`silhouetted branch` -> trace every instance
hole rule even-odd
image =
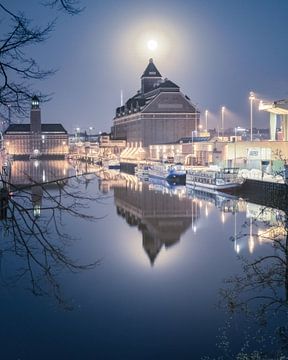
[[[262,340],[264,335],[263,327],[269,326],[267,332],[269,339],[268,343],[273,339],[275,347],[269,348],[266,344],[266,349],[263,353],[257,352],[260,359],[284,359],[288,348],[288,329],[287,325],[288,315],[288,250],[287,213],[282,216],[277,216],[278,220],[278,226],[285,231],[273,237],[269,232],[269,224],[266,232],[265,239],[271,241],[268,244],[271,248],[270,252],[255,259],[248,259],[243,256],[239,258],[242,263],[242,272],[225,280],[225,286],[220,291],[221,304],[228,312],[234,316],[239,313],[245,313],[254,323],[262,328]],[[278,320],[275,324],[275,316],[278,316]],[[247,355],[247,359],[254,358]],[[277,351],[277,343],[280,345]],[[274,357],[269,357],[272,353]],[[254,238],[258,235],[253,234]]]
[[[96,217],[84,212],[90,203],[98,200],[98,196],[93,197],[89,197],[85,195],[77,188],[67,185],[68,177],[54,182],[55,187],[52,192],[47,186],[52,184],[43,184],[36,182],[31,179],[33,183],[31,187],[17,189],[17,186],[7,183],[4,184],[6,188],[13,187],[13,193],[9,200],[6,218],[0,224],[5,230],[9,241],[6,242],[6,247],[3,245],[0,258],[3,258],[7,252],[12,252],[23,260],[22,264],[27,264],[21,270],[19,276],[15,276],[18,280],[29,275],[31,287],[30,290],[36,295],[48,295],[47,285],[52,291],[53,295],[60,304],[66,304],[61,293],[60,285],[57,281],[55,276],[58,269],[67,269],[72,272],[91,269],[100,263],[99,260],[86,264],[81,264],[75,261],[66,255],[65,246],[74,239],[69,235],[64,233],[59,224],[61,221],[60,213],[64,213],[70,216],[76,216],[82,219],[92,221],[98,220],[104,217]],[[35,216],[35,204],[33,204],[33,193],[30,191],[34,191],[34,200],[41,200],[41,214],[45,216]],[[71,183],[76,180],[75,176],[68,178]],[[62,183],[66,181],[65,185]]]
[[[84,8],[80,6],[80,1],[78,0],[51,0],[44,3],[48,6],[52,7],[52,8],[56,7],[57,9],[61,11],[65,11],[72,15],[76,15],[83,11],[85,9]]]
[[[3,116],[8,109],[16,114],[25,114],[30,107],[32,97],[36,94],[42,102],[49,99],[49,95],[45,95],[31,87],[31,83],[35,80],[42,80],[55,73],[55,70],[43,70],[34,59],[30,57],[28,51],[31,46],[37,45],[47,40],[54,29],[55,25],[55,21],[51,21],[44,26],[34,25],[32,21],[24,13],[11,11],[9,8],[0,3],[0,14],[2,22],[5,24],[8,30],[0,39],[0,110]],[[59,10],[63,10],[70,15],[75,15],[82,11],[77,0],[53,0],[45,3],[51,7],[55,7]]]

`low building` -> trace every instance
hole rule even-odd
[[[52,124],[41,124],[41,110],[39,104],[39,100],[35,95],[32,99],[30,117],[30,123],[26,124],[10,124],[3,134],[4,146],[7,153],[17,158],[26,157],[34,158],[45,157],[63,158],[69,152],[68,139],[68,133],[60,123]]]
[[[217,165],[221,167],[236,167],[250,169],[257,169],[265,172],[269,174],[276,174],[284,170],[284,165],[288,160],[288,142],[286,141],[226,141],[219,141],[219,139],[203,142],[199,141],[184,143],[149,145],[149,160],[154,161],[165,161],[171,158],[176,162],[181,162],[187,165],[200,165],[202,166]]]

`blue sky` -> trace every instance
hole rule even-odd
[[[140,88],[140,78],[151,56],[161,74],[178,84],[182,90],[202,112],[203,123],[205,109],[209,109],[208,127],[213,128],[220,122],[220,110],[223,105],[228,109],[225,115],[225,127],[249,126],[249,91],[253,90],[262,99],[274,100],[288,98],[288,68],[287,27],[288,1],[284,0],[176,0],[131,1],[127,0],[82,0],[85,10],[78,16],[69,17],[41,7],[36,0],[27,1],[5,0],[6,7],[23,10],[28,17],[35,19],[35,23],[45,24],[49,18],[58,17],[56,28],[47,42],[29,50],[43,68],[55,68],[59,71],[52,77],[35,85],[41,92],[54,94],[52,100],[42,105],[43,122],[62,122],[69,132],[78,127],[84,130],[91,126],[97,131],[109,131],[111,126],[116,107],[120,105],[120,91],[123,90],[125,101]],[[258,127],[268,127],[268,114],[259,113],[255,104],[254,124]],[[146,37],[153,36],[158,42],[158,49],[153,53],[146,48]]]

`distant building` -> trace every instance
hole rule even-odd
[[[117,108],[111,131],[113,139],[126,139],[128,147],[137,148],[147,147],[152,144],[156,144],[175,143],[184,137],[191,136],[191,132],[198,128],[200,117],[200,113],[192,103],[188,97],[181,92],[179,86],[167,79],[163,80],[160,73],[151,59],[141,78],[141,89],[122,106]]]
[[[36,95],[32,99],[30,117],[30,124],[10,124],[3,134],[4,146],[7,153],[16,157],[58,157],[60,158],[69,152],[68,142],[68,133],[61,124],[41,124],[41,110],[39,104],[39,100]]]

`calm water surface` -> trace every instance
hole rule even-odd
[[[259,327],[254,315],[264,300],[254,301],[248,317],[235,304],[247,290],[251,298],[261,291],[271,297],[271,281],[267,291],[266,283],[248,275],[246,280],[242,268],[243,262],[268,255],[278,255],[279,250],[271,247],[271,236],[283,235],[281,213],[253,203],[202,193],[189,192],[183,187],[170,189],[162,184],[139,182],[134,176],[109,174],[109,179],[86,176],[59,182],[60,190],[53,184],[44,189],[38,186],[15,193],[14,200],[26,207],[39,228],[33,228],[39,238],[39,229],[44,230],[44,238],[55,247],[55,252],[45,251],[45,244],[24,231],[22,240],[16,230],[17,243],[11,222],[1,221],[1,279],[0,312],[2,325],[0,329],[1,359],[188,359],[217,358],[225,353],[236,354],[243,348],[249,352],[255,350],[280,349],[280,337],[274,332],[281,326],[286,332],[285,286],[282,286],[281,269],[277,268],[277,291],[272,291],[282,313],[274,312],[264,325]],[[35,162],[14,162],[12,176],[13,183],[26,185],[29,172],[37,182],[63,178],[69,174],[69,166],[63,162]],[[66,269],[72,264],[88,264],[100,261],[90,269]],[[23,230],[25,226],[20,209],[16,219]],[[60,201],[67,207],[57,208],[49,196]],[[32,254],[45,263],[43,268],[34,260],[29,251],[30,246]],[[49,261],[51,274],[45,276],[45,266]],[[99,218],[94,220],[79,216],[80,213]],[[258,281],[259,286],[251,288],[249,281]],[[233,275],[238,275],[238,281],[227,282]],[[67,256],[63,262],[62,254]]]

